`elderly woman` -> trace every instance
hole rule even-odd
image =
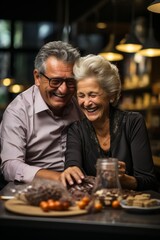
[[[118,158],[120,167],[119,172],[119,176],[122,187],[126,189],[140,190],[155,189],[156,187],[156,179],[154,171],[154,167],[148,134],[143,116],[138,112],[122,111],[117,107],[121,91],[121,83],[119,73],[117,67],[100,56],[91,54],[80,58],[75,64],[73,70],[77,83],[77,97],[79,105],[86,117],[81,121],[74,122],[69,128],[68,133],[65,167],[65,171],[61,175],[61,180],[64,185],[68,184],[72,185],[74,182],[81,183],[83,178],[87,175],[96,176],[96,162],[98,158],[113,157]]]

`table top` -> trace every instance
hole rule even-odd
[[[7,210],[4,205],[5,200],[0,200],[0,228],[6,232],[8,228],[14,228],[15,234],[17,234],[16,229],[32,229],[42,231],[47,233],[55,231],[59,233],[58,234],[66,231],[66,235],[69,232],[76,232],[76,234],[83,234],[87,231],[90,231],[93,235],[98,234],[98,236],[103,235],[107,233],[113,236],[129,236],[129,235],[133,236],[160,237],[160,211],[158,210],[155,212],[138,213],[134,212],[128,212],[123,209],[118,209],[108,208],[98,213],[93,213],[81,215],[74,216],[56,217],[28,216],[11,212]],[[24,188],[26,185],[18,185],[13,183],[9,183],[5,188],[0,191],[0,195],[2,196],[14,195],[16,189]],[[146,191],[147,193],[151,193],[153,197],[160,199],[160,193],[155,192],[151,191]]]

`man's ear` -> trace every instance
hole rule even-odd
[[[33,72],[34,77],[35,85],[38,86],[40,85],[40,75],[37,69],[36,68]]]

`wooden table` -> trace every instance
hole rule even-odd
[[[122,209],[113,209],[109,208],[101,212],[93,214],[88,214],[75,216],[59,217],[41,217],[21,215],[10,212],[5,209],[4,204],[4,200],[0,200],[0,233],[7,237],[11,237],[15,239],[22,239],[28,237],[29,240],[32,239],[51,239],[63,237],[68,238],[76,238],[80,237],[85,238],[85,234],[88,233],[90,237],[96,237],[101,240],[104,239],[119,237],[118,238],[122,237],[125,239],[136,239],[134,238],[152,239],[156,236],[157,240],[160,236],[160,211],[152,213],[139,214],[135,213],[129,213]],[[9,195],[14,194],[13,189],[21,188],[25,185],[16,185],[13,183],[9,183],[4,189],[0,191],[0,195]],[[160,199],[160,193],[149,191],[155,197]]]

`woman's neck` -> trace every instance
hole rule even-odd
[[[92,123],[93,126],[97,135],[102,136],[102,137],[107,135],[108,134],[110,129],[109,124],[110,126],[109,119],[110,118],[106,118],[105,121],[102,122]]]
[[[108,117],[104,122],[103,120],[103,123],[94,124],[93,126],[95,130],[96,136],[98,140],[99,144],[104,151],[108,151],[110,148],[110,122]]]

